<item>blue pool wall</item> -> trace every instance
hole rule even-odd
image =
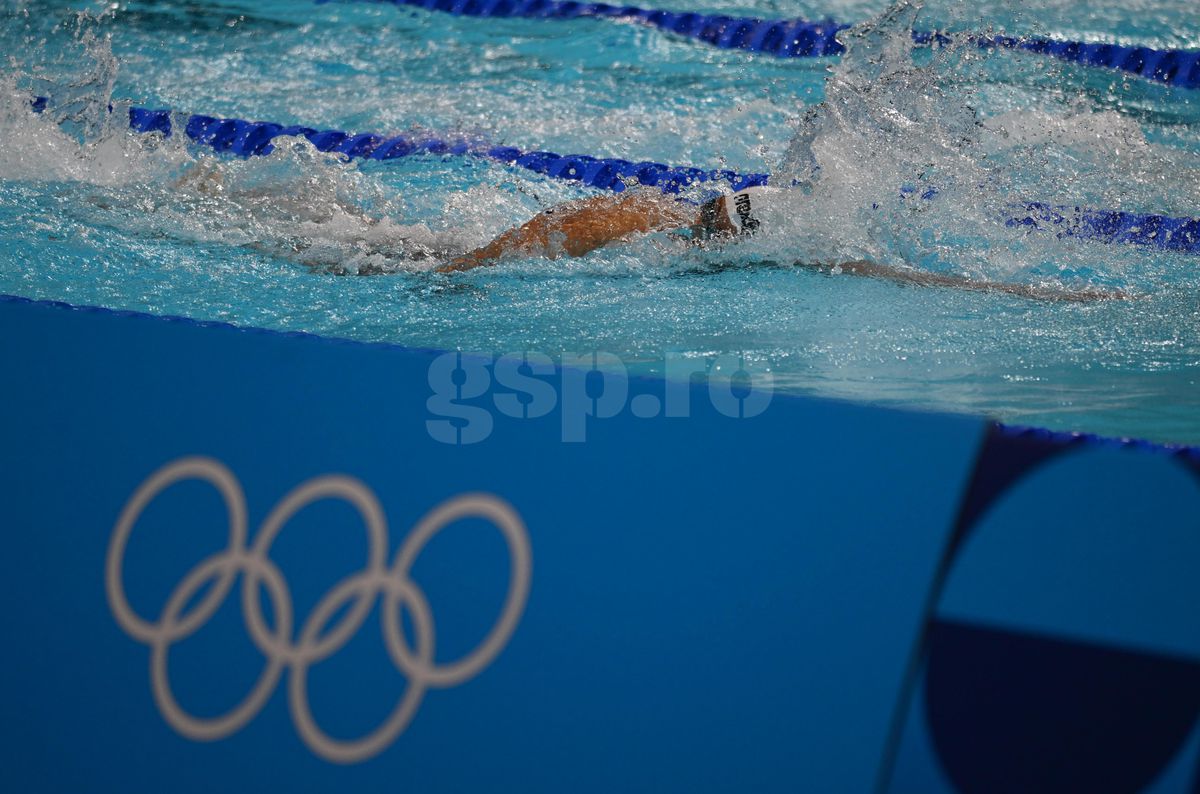
[[[587,419],[585,443],[564,442],[562,405],[531,419],[488,408],[496,394],[465,392],[454,402],[490,413],[488,436],[468,445],[436,440],[433,370],[443,353],[11,298],[0,299],[6,455],[2,457],[8,551],[0,559],[6,653],[0,656],[5,781],[12,790],[71,791],[254,790],[601,792],[624,791],[1194,791],[1200,754],[1200,619],[1196,618],[1200,460],[1194,451],[1000,427],[981,418],[900,411],[778,394],[757,415],[734,419],[717,409],[704,384],[690,383],[688,417],[640,416],[629,410]],[[255,605],[239,584],[222,593],[218,572],[250,570],[252,553],[222,551],[240,520],[247,548],[276,522]],[[382,529],[388,560],[417,548],[401,579],[359,578],[365,613],[338,584],[369,569],[369,528]],[[430,540],[428,510],[464,503],[498,505],[493,513],[451,522]],[[398,624],[416,660],[396,657],[388,636],[388,592],[408,611]],[[245,515],[195,475],[147,492],[157,473],[213,471]],[[304,642],[302,628],[341,591],[348,596],[324,628]],[[377,747],[354,744],[415,702]],[[664,380],[630,379],[629,396],[662,396]],[[580,375],[557,367],[539,377],[550,386]],[[488,356],[461,366],[491,367]]]

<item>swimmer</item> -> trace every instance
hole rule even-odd
[[[698,208],[656,192],[628,192],[611,196],[599,196],[569,203],[544,211],[520,227],[505,232],[489,243],[435,269],[440,272],[465,271],[493,264],[508,256],[537,255],[555,259],[562,255],[579,257],[608,244],[655,232],[688,229],[694,242],[716,239],[732,240],[751,235],[773,223],[787,222],[786,207],[778,200],[784,189],[763,186],[713,198]],[[899,283],[1001,293],[1027,298],[1074,302],[1128,298],[1126,293],[1087,289],[1071,290],[1022,284],[974,280],[959,276],[937,274],[861,261],[832,264],[795,263],[825,273],[843,273],[878,278]]]

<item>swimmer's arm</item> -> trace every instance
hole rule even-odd
[[[207,158],[200,160],[174,181],[174,188],[206,195],[214,195],[220,193],[223,189],[223,181],[222,174],[216,164]]]
[[[894,267],[863,261],[855,261],[832,266],[826,265],[796,264],[826,272],[838,272],[884,279],[900,283],[908,283],[924,286],[940,286],[973,291],[1002,293],[1032,299],[1071,302],[1082,302],[1102,300],[1123,300],[1131,297],[1125,292],[1090,289],[1072,290],[1023,284],[976,280],[958,276],[925,272]]]
[[[675,229],[692,224],[696,219],[696,208],[659,194],[645,193],[629,193],[618,196],[599,196],[561,206],[541,213],[525,224],[502,234],[490,243],[437,268],[441,272],[462,271],[492,264],[508,254],[538,254],[554,259],[563,254],[573,257],[582,256],[609,243],[628,238],[636,234]]]

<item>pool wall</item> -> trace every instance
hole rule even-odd
[[[1200,748],[1200,619],[1196,618],[1200,458],[1192,451],[1002,428],[978,418],[897,411],[765,392],[711,372],[686,383],[609,377],[554,365],[522,375],[494,356],[465,356],[7,298],[0,299],[7,552],[0,559],[4,776],[12,791],[312,790],[441,792],[826,791],[1193,791]]]

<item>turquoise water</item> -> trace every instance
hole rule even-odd
[[[637,371],[658,372],[666,352],[706,357],[739,352],[771,368],[781,389],[879,404],[986,414],[1011,422],[1180,443],[1200,443],[1200,258],[1028,233],[1002,224],[1004,205],[1021,200],[1200,216],[1200,93],[1017,52],[987,52],[965,45],[912,53],[906,25],[1179,47],[1200,48],[1200,13],[1193,2],[932,2],[865,31],[844,59],[783,59],[719,49],[640,26],[601,20],[479,20],[371,3],[223,2],[0,3],[0,45],[8,56],[0,83],[0,293],[418,346],[483,351],[607,351]],[[429,274],[431,263],[477,245],[542,208],[589,191],[484,160],[428,156],[380,163],[343,163],[298,141],[256,160],[221,159],[176,139],[132,135],[116,121],[126,104],[383,133],[420,129],[468,135],[520,147],[810,176],[808,192],[796,200],[792,225],[738,246],[704,250],[662,234],[568,261],[522,260],[455,277]],[[1046,303],[989,293],[906,286],[843,274],[823,275],[789,264],[860,258],[982,280],[1126,290],[1134,299],[1087,304]],[[881,1],[760,2],[662,3],[672,8],[869,22],[887,8]],[[53,95],[60,104],[40,117],[27,112],[30,93]],[[928,185],[941,191],[932,202],[903,199],[900,187]]]

